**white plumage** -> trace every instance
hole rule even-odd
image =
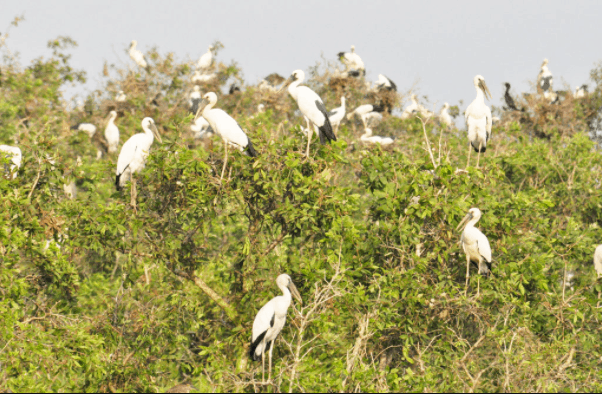
[[[338,53],[339,60],[346,66],[347,70],[353,70],[360,71],[365,75],[365,67],[364,63],[360,57],[360,56],[355,53],[355,48],[352,44],[351,51],[346,53],[342,52]]]
[[[585,97],[588,92],[588,87],[587,83],[576,88],[575,93],[575,98],[581,98]]]
[[[475,225],[481,217],[481,211],[477,208],[471,208],[468,213],[456,228],[459,229],[464,225],[465,226],[461,237],[461,244],[467,260],[467,266],[466,279],[468,284],[470,262],[476,264],[481,275],[488,275],[490,271],[492,258],[490,245],[487,238]]]
[[[394,91],[398,91],[395,83],[387,77],[382,74],[378,74],[378,79],[379,80],[375,81],[375,87],[378,89],[385,89]]]
[[[76,125],[71,127],[72,130],[84,131],[88,134],[90,138],[92,138],[96,132],[97,129],[95,125],[88,123],[80,123]]]
[[[377,143],[381,145],[388,145],[393,143],[394,141],[395,140],[389,137],[373,136],[372,134],[372,130],[369,128],[365,128],[364,133],[360,138],[361,141],[371,143]]]
[[[250,356],[253,361],[258,361],[261,357],[263,369],[265,363],[264,356],[265,352],[269,350],[269,373],[268,382],[271,378],[272,354],[275,340],[285,325],[287,312],[292,300],[292,295],[300,302],[302,302],[301,298],[289,275],[283,273],[277,277],[276,282],[283,294],[272,299],[261,308],[257,314],[254,321],[251,341]]]
[[[475,99],[468,107],[465,112],[465,118],[467,126],[467,133],[470,144],[479,155],[477,166],[479,165],[480,153],[485,152],[487,147],[487,143],[491,135],[492,121],[492,116],[490,108],[484,103],[487,96],[491,97],[491,94],[482,76],[476,75],[473,80],[477,95]],[[470,156],[470,146],[469,151],[467,167],[468,167]]]
[[[197,117],[202,115],[207,121],[211,127],[222,139],[224,143],[225,157],[221,177],[222,180],[226,168],[228,153],[228,144],[253,157],[257,157],[257,153],[254,148],[250,140],[242,129],[234,119],[224,111],[220,109],[212,109],[217,101],[217,95],[213,92],[209,92],[203,96],[203,100],[201,103]]]
[[[553,85],[553,76],[548,67],[548,59],[544,59],[537,79],[538,85],[538,89],[544,93],[549,92],[547,91],[552,91]]]
[[[303,70],[295,70],[287,82],[293,81],[288,87],[288,91],[291,96],[297,103],[300,111],[305,117],[307,123],[307,127],[310,128],[310,121],[314,128],[319,135],[321,143],[329,142],[333,140],[337,140],[332,128],[326,109],[322,100],[313,90],[305,86],[299,86],[303,81],[305,76]],[[308,133],[308,143],[306,153],[309,158],[309,149],[312,133]]]
[[[347,115],[348,120],[349,119],[356,115],[360,117],[365,128],[376,125],[382,118],[382,113],[384,110],[384,106],[368,104],[364,104],[359,106],[353,111]]]
[[[602,277],[602,245],[600,245],[595,249],[594,260],[594,267],[598,277]]]
[[[206,70],[210,68],[213,62],[213,55],[212,51],[214,48],[213,46],[209,46],[207,52],[200,57],[196,65],[197,69],[202,70]]]
[[[196,70],[191,80],[194,83],[206,83],[211,81],[217,77],[217,74],[213,73],[209,74],[202,73],[198,70]]]
[[[195,85],[193,88],[193,90],[189,95],[188,105],[189,103],[189,109],[191,113],[196,114],[198,110],[199,105],[202,100],[202,96],[200,91],[200,87]]]
[[[142,52],[136,48],[137,46],[137,42],[136,40],[132,40],[129,50],[129,54],[132,60],[139,66],[143,68],[147,68],[147,63]]]
[[[117,161],[116,179],[115,183],[117,190],[121,190],[127,181],[131,179],[132,174],[139,172],[144,169],[146,160],[155,137],[161,142],[161,138],[152,118],[146,117],[141,123],[144,133],[139,133],[132,136],[123,145]]]
[[[440,112],[438,117],[440,124],[444,124],[448,126],[448,127],[452,125],[453,123],[452,119],[448,112],[449,107],[450,107],[448,103],[446,102]]]
[[[119,102],[125,102],[126,100],[126,96],[124,92],[123,91],[119,91],[115,98],[116,101]]]
[[[116,153],[118,149],[120,136],[118,127],[116,126],[114,122],[117,116],[117,111],[111,111],[109,120],[107,125],[105,129],[104,135],[108,145],[108,153]]]
[[[338,129],[341,122],[343,120],[346,113],[345,98],[346,97],[341,97],[341,106],[334,109],[329,112],[328,115],[331,126],[335,128],[335,133],[338,132]]]
[[[5,172],[10,178],[15,179],[17,176],[18,170],[20,167],[22,159],[22,153],[20,148],[6,145],[0,145],[0,153],[1,151],[0,157],[7,158],[5,159],[10,159],[11,164],[10,167],[6,166],[5,168]]]
[[[194,138],[199,139],[203,139],[212,136],[214,133],[209,123],[206,119],[201,116],[199,116],[195,121],[190,127],[190,128],[195,134]]]

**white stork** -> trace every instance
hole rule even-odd
[[[602,277],[602,245],[600,245],[595,249],[594,260],[594,267],[598,277]]]
[[[380,90],[381,89],[385,89],[391,91],[397,91],[397,88],[395,83],[383,74],[379,74],[378,79],[379,80],[375,81],[375,85],[376,89]]]
[[[353,111],[347,115],[347,119],[351,119],[355,115],[360,117],[365,128],[367,128],[369,124],[374,124],[382,119],[382,113],[385,109],[384,106],[378,105],[369,104],[365,104],[359,106]]]
[[[446,102],[440,112],[438,116],[439,123],[443,125],[444,124],[448,126],[446,127],[450,127],[454,124],[453,123],[452,119],[448,112],[449,107],[450,107],[448,103]]]
[[[298,104],[299,109],[304,116],[309,130],[310,128],[310,121],[314,126],[315,131],[319,134],[321,143],[323,143],[337,140],[328,117],[328,113],[321,98],[312,90],[305,86],[298,86],[304,81],[305,73],[301,70],[296,70],[283,85],[282,89],[290,83],[288,87],[288,92]],[[309,151],[312,133],[308,133],[308,141],[306,155],[309,159]]]
[[[268,381],[271,381],[272,354],[274,346],[274,342],[284,326],[288,309],[292,300],[292,296],[302,303],[301,297],[289,275],[282,274],[277,277],[276,282],[283,294],[282,296],[277,296],[272,299],[260,309],[254,320],[252,334],[250,350],[250,356],[253,361],[258,361],[261,357],[262,363],[262,381],[264,381],[265,364],[264,353],[269,350],[269,370]]]
[[[491,136],[492,120],[492,116],[490,108],[485,103],[485,98],[491,98],[491,94],[486,84],[484,79],[480,74],[474,77],[473,81],[477,94],[475,99],[468,107],[465,112],[465,118],[467,125],[468,138],[471,145],[478,154],[477,168],[479,166],[480,154],[486,152],[487,143]],[[469,164],[471,151],[469,145],[469,151],[468,155],[467,168]]]
[[[360,138],[361,141],[366,142],[373,143],[377,143],[381,145],[388,145],[393,143],[394,139],[389,137],[373,136],[372,134],[372,130],[369,128],[364,128],[364,133]]]
[[[137,46],[137,42],[136,40],[132,40],[130,47],[128,52],[132,60],[139,66],[146,69],[148,65],[146,61],[142,52],[136,48]]]
[[[202,71],[204,70],[208,70],[211,66],[213,63],[213,54],[212,52],[214,48],[212,45],[210,45],[207,52],[200,57],[196,65],[196,68]]]
[[[141,123],[144,133],[139,133],[132,136],[123,145],[117,161],[116,176],[115,186],[118,191],[122,189],[127,180],[132,179],[132,175],[144,169],[146,160],[155,137],[161,142],[162,141],[154,122],[152,118],[146,116]]]
[[[365,67],[364,63],[360,57],[355,52],[355,48],[352,44],[351,48],[351,52],[339,52],[338,55],[339,59],[346,67],[348,71],[353,70],[358,71],[365,75]]]
[[[548,59],[544,59],[537,79],[538,84],[538,88],[541,92],[545,93],[552,90],[553,84],[553,77],[552,73],[548,70]]]
[[[4,152],[0,156],[1,157],[6,159],[10,159],[11,164],[10,167],[5,166],[5,173],[7,173],[10,178],[15,179],[17,176],[18,170],[20,167],[22,159],[22,153],[20,148],[6,145],[0,145],[0,152]]]
[[[97,129],[96,126],[90,123],[80,123],[71,127],[71,130],[75,130],[82,131],[88,133],[89,137],[92,138],[96,132]]]
[[[115,101],[120,102],[125,102],[126,100],[126,96],[124,92],[123,91],[119,91],[117,95],[115,97]]]
[[[217,74],[213,73],[209,74],[202,73],[198,70],[197,69],[191,79],[192,83],[206,83],[211,81],[217,77]]]
[[[335,135],[338,131],[339,126],[345,115],[346,114],[345,97],[343,97],[345,96],[341,97],[341,106],[336,108],[332,110],[328,113],[329,120],[331,124],[335,129]]]
[[[119,144],[120,135],[118,127],[116,126],[114,122],[117,116],[117,111],[110,111],[110,117],[107,125],[105,129],[104,135],[108,145],[108,152],[112,154],[117,152]]]
[[[588,85],[586,84],[584,84],[576,88],[575,94],[574,97],[577,98],[581,98],[585,97],[588,92]]]
[[[488,276],[490,272],[492,259],[491,252],[491,248],[487,237],[474,225],[481,219],[481,211],[477,208],[471,208],[468,213],[456,228],[457,231],[464,226],[460,241],[467,260],[466,281],[466,289],[468,286],[470,263],[472,262],[477,265],[480,275]]]
[[[228,158],[228,145],[232,145],[244,153],[252,157],[257,157],[258,155],[254,148],[252,143],[246,134],[234,119],[224,111],[220,109],[212,109],[217,101],[217,95],[213,92],[209,92],[203,96],[203,100],[200,105],[195,119],[201,116],[207,120],[214,132],[221,136],[224,143],[225,156],[220,182],[224,175]]]

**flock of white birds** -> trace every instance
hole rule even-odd
[[[342,121],[358,116],[364,127],[364,134],[359,138],[362,142],[386,145],[394,143],[394,138],[372,135],[371,127],[381,121],[384,108],[376,104],[364,104],[347,113],[345,97],[341,97],[341,106],[328,111],[319,95],[303,84],[305,76],[303,70],[295,70],[287,80],[274,73],[259,83],[259,89],[269,89],[276,92],[286,89],[297,105],[306,122],[306,128],[301,127],[307,137],[306,157],[310,157],[311,136],[316,132],[322,144],[337,140],[336,134]],[[189,96],[189,106],[195,117],[191,129],[200,138],[214,134],[222,138],[225,156],[220,180],[224,176],[228,159],[228,148],[232,147],[255,158],[258,154],[249,137],[233,118],[223,110],[215,108],[218,98],[216,93],[210,92],[202,95],[198,83],[204,83],[215,79],[213,47],[209,46],[208,51],[199,58],[191,81],[195,84]],[[262,359],[262,379],[265,372],[264,353],[269,352],[269,381],[271,374],[273,343],[284,326],[287,312],[293,297],[302,300],[289,275],[283,274],[275,280],[283,295],[273,298],[260,309],[253,324],[250,355],[253,360]],[[146,117],[141,122],[143,133],[133,135],[122,145],[117,162],[115,186],[120,191],[128,181],[132,180],[132,191],[135,187],[135,180],[132,175],[143,169],[155,138],[162,142],[153,118]],[[465,118],[469,143],[468,168],[472,148],[478,153],[477,166],[479,166],[480,154],[485,152],[490,139],[493,120],[490,108],[485,103],[485,98],[492,98],[483,76],[478,75],[473,78],[476,96],[465,112]],[[467,260],[466,275],[466,289],[468,285],[471,263],[475,264],[480,275],[488,276],[491,269],[492,253],[488,238],[475,226],[482,216],[479,208],[471,208],[456,230],[462,229],[461,244]],[[347,69],[336,74],[340,77],[355,77],[366,74],[364,63],[352,45],[350,52],[339,52],[338,57]],[[545,58],[537,79],[538,91],[552,103],[559,98],[552,88],[553,78]],[[15,179],[21,164],[22,154],[18,147],[0,145],[0,149],[8,160],[4,171],[10,179]],[[111,111],[104,135],[111,155],[119,150],[120,133],[115,121],[118,112]],[[412,94],[410,103],[401,114],[402,119],[418,115],[431,118],[434,114],[418,103],[417,95]],[[129,56],[140,68],[149,69],[147,61],[134,40],[129,47]],[[396,85],[388,78],[381,74],[372,89],[397,90]],[[449,104],[445,103],[437,118],[443,127],[452,125],[453,121],[448,112]],[[594,268],[602,277],[602,244],[594,252]],[[87,122],[71,127],[93,136],[97,127]],[[575,97],[583,97],[587,92],[587,84],[576,89]],[[507,83],[506,101],[510,109],[517,109],[508,93],[510,87]],[[118,102],[126,101],[126,94],[120,90],[114,99]],[[257,110],[262,113],[265,109],[262,103]]]

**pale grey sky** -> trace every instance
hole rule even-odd
[[[165,0],[101,1],[66,0],[43,1],[22,0],[4,0],[0,6],[0,31],[4,31],[15,15],[25,14],[26,21],[12,31],[7,43],[12,50],[19,51],[24,64],[35,57],[48,54],[46,42],[59,35],[68,35],[80,44],[73,53],[72,66],[87,70],[89,81],[86,88],[91,90],[98,87],[103,62],[116,63],[130,61],[124,51],[132,39],[138,40],[141,51],[156,45],[162,53],[175,52],[179,58],[198,58],[214,40],[219,39],[225,46],[218,56],[223,61],[236,60],[242,68],[247,83],[254,83],[273,71],[287,76],[295,69],[306,69],[320,59],[321,54],[334,60],[338,51],[347,51],[352,43],[366,64],[369,79],[373,81],[380,72],[392,79],[402,91],[409,89],[418,80],[418,93],[441,105],[445,101],[455,104],[463,98],[465,107],[475,96],[472,80],[477,73],[484,76],[494,96],[493,105],[499,105],[503,91],[502,82],[511,82],[515,93],[529,89],[528,82],[535,79],[543,58],[550,59],[549,67],[555,78],[554,89],[561,89],[563,80],[573,88],[588,81],[589,72],[602,57],[599,40],[602,35],[602,0],[563,1],[557,0],[540,1],[508,0],[495,2],[466,0],[446,1],[325,1],[303,0],[293,2],[273,1],[205,1]]]

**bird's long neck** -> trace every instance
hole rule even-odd
[[[210,102],[210,103],[206,105],[202,112],[202,116],[206,119],[208,119],[207,116],[209,111],[212,110],[215,104],[215,102]]]
[[[476,86],[475,87],[477,93],[476,100],[478,100],[480,102],[484,103],[485,101],[484,93],[480,87]]]
[[[296,99],[297,97],[297,90],[298,86],[302,83],[302,80],[300,79],[291,83],[288,88],[288,91],[291,96]]]
[[[290,291],[287,286],[286,288],[285,286],[280,288],[283,293],[283,296],[286,301],[289,306],[292,300],[292,296]]]
[[[474,228],[476,224],[480,219],[480,217],[474,217],[466,224],[465,228]]]
[[[143,127],[144,132],[146,136],[146,137],[150,139],[151,143],[151,145],[154,140],[154,135],[150,128],[146,126],[147,127]]]

